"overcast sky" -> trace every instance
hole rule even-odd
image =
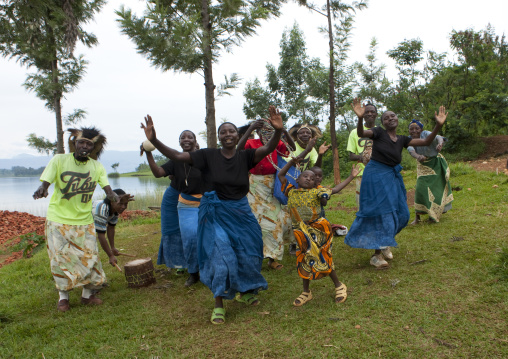
[[[76,108],[86,109],[88,116],[80,125],[96,125],[107,136],[109,149],[125,151],[138,149],[145,136],[139,126],[146,114],[152,115],[159,138],[169,146],[178,148],[178,134],[187,128],[197,133],[204,130],[205,105],[203,79],[200,75],[178,74],[155,69],[143,55],[137,53],[133,43],[119,31],[114,12],[123,4],[141,15],[145,7],[143,0],[110,0],[87,29],[98,37],[100,44],[92,49],[77,48],[75,55],[83,53],[89,62],[87,73],[77,89],[62,102],[64,114]],[[395,78],[394,62],[386,56],[386,52],[405,39],[421,38],[425,49],[440,52],[449,51],[449,36],[452,30],[483,29],[490,23],[498,34],[508,34],[508,0],[436,0],[418,1],[396,0],[370,0],[368,9],[356,13],[350,60],[364,62],[372,37],[377,37],[378,43],[377,57],[387,66],[387,75],[391,80]],[[240,47],[233,48],[233,53],[223,55],[213,69],[215,85],[220,85],[226,75],[236,72],[244,79],[240,88],[232,91],[233,96],[220,98],[216,103],[217,123],[224,119],[239,125],[247,123],[242,110],[244,84],[258,77],[264,81],[267,63],[278,64],[279,44],[283,31],[298,22],[305,35],[308,56],[321,58],[323,63],[327,64],[327,40],[318,31],[318,26],[326,26],[326,18],[293,4],[283,6],[281,17],[263,22],[256,35],[247,39]],[[28,71],[13,60],[0,58],[0,118],[3,138],[0,142],[0,158],[9,158],[22,153],[37,154],[27,146],[26,136],[32,133],[54,140],[56,132],[54,114],[46,110],[43,102],[22,87]],[[202,139],[198,139],[202,148],[206,145]]]

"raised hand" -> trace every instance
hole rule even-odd
[[[270,118],[269,120],[274,129],[278,130],[282,130],[283,128],[283,123],[281,115],[278,109],[274,108],[276,107],[270,104],[269,109]]]
[[[323,155],[330,149],[331,145],[330,143],[330,145],[326,145],[326,140],[319,148],[318,154],[321,155]]]
[[[354,178],[355,177],[361,172],[361,168],[360,164],[356,164],[352,169],[351,174]]]
[[[305,150],[307,153],[312,151],[312,150],[314,147],[316,143],[317,138],[311,138],[308,143]]]
[[[264,120],[263,119],[259,119],[254,121],[253,122],[250,126],[250,130],[252,131],[257,130],[263,128],[264,124]]]
[[[365,108],[362,104],[361,99],[357,97],[358,98],[354,98],[353,102],[351,105],[353,110],[358,117],[359,118],[363,118],[365,110]]]
[[[445,111],[445,107],[444,106],[440,106],[439,111],[439,113],[435,112],[435,119],[438,124],[442,126],[444,123],[448,114],[449,113]]]
[[[144,131],[147,138],[150,142],[154,141],[156,138],[156,134],[152,119],[150,115],[148,115],[144,118],[145,120],[145,124],[141,123],[141,127]]]

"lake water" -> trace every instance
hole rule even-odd
[[[32,196],[34,192],[40,185],[39,177],[24,177],[0,178],[0,210],[4,210],[25,212],[39,216],[45,216],[54,185],[50,185],[48,198],[34,200]],[[135,195],[143,195],[147,193],[152,193],[160,188],[164,189],[168,186],[170,182],[168,178],[155,178],[151,176],[144,176],[140,177],[130,177],[108,178],[109,182],[112,189],[121,188],[127,193]],[[105,197],[104,191],[97,185],[93,199],[101,199]]]

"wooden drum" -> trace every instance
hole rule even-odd
[[[135,288],[147,286],[156,282],[156,279],[154,273],[154,266],[151,258],[145,258],[141,259],[137,259],[129,262],[124,265],[125,276],[128,284],[128,287]]]

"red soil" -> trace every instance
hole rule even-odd
[[[25,234],[34,232],[40,235],[44,235],[44,228],[45,218],[32,215],[27,213],[21,212],[0,211],[0,268],[18,259],[22,258],[23,254],[23,250],[15,252],[12,252],[8,249],[20,242],[20,236]],[[138,216],[147,217],[158,216],[155,212],[151,211],[134,210],[130,211],[126,211],[120,216],[124,220],[129,220]]]

